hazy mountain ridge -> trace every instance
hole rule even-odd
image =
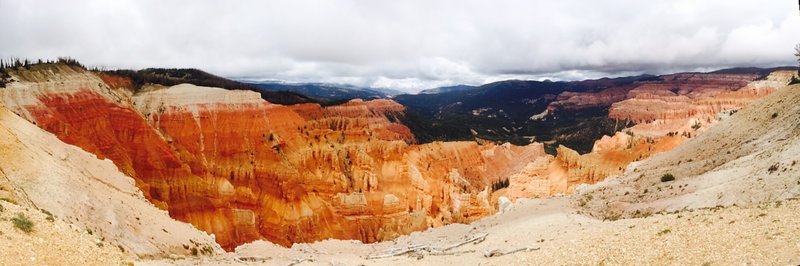
[[[246,83],[262,90],[278,92],[283,91],[293,92],[305,95],[323,102],[337,102],[349,100],[357,98],[367,100],[373,99],[388,98],[403,93],[392,89],[368,88],[350,85],[338,84],[314,83],[295,83],[273,82],[258,82],[248,81]]]
[[[613,103],[632,97],[628,92],[642,85],[674,83],[676,87],[682,86],[681,81],[667,80],[681,75],[685,77],[702,76],[738,75],[753,80],[765,78],[769,73],[780,71],[790,71],[798,69],[793,67],[772,68],[743,68],[725,69],[707,73],[690,72],[657,76],[650,75],[565,82],[508,80],[483,85],[473,89],[444,92],[435,94],[399,95],[392,98],[407,107],[410,118],[406,123],[418,136],[418,140],[424,142],[438,140],[464,140],[478,138],[518,144],[528,143],[533,139],[550,143],[548,150],[551,154],[559,143],[583,153],[589,152],[594,142],[604,135],[611,135],[630,124],[626,119],[609,119],[609,110]],[[688,81],[696,83],[695,87],[702,86],[702,82]],[[738,83],[731,88],[741,87],[745,84]]]

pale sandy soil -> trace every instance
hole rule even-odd
[[[571,207],[567,197],[539,200],[524,200],[515,204],[509,212],[478,221],[469,225],[458,224],[441,227],[403,237],[391,242],[364,244],[351,241],[331,240],[308,244],[299,244],[289,249],[262,242],[240,247],[236,253],[230,253],[211,258],[184,258],[153,261],[140,261],[136,265],[193,265],[197,264],[216,265],[285,265],[297,260],[305,260],[297,265],[546,265],[601,264],[622,265],[663,264],[682,265],[686,264],[729,265],[734,264],[783,265],[800,263],[800,201],[790,200],[747,207],[732,207],[696,210],[670,214],[657,214],[644,218],[603,221],[579,214]],[[439,255],[426,251],[378,259],[366,259],[371,255],[377,255],[393,248],[403,248],[415,245],[428,245],[434,248],[446,247],[483,234],[487,234],[485,241],[475,244],[469,244],[449,250],[454,255]],[[483,257],[486,252],[493,249],[512,250],[526,247],[539,250],[523,251],[499,257]]]
[[[621,176],[608,179],[598,184],[577,189],[575,194],[587,196],[583,209],[600,217],[620,216],[635,217],[639,213],[693,209],[706,207],[738,205],[742,206],[800,197],[800,103],[800,85],[792,85],[779,90],[744,108],[710,128],[700,136],[693,138],[672,150],[629,165],[627,171]],[[675,181],[661,182],[661,177],[669,173],[675,177]]]
[[[57,138],[0,106],[0,198],[8,198],[32,210],[45,210],[59,220],[66,221],[78,228],[92,230],[93,234],[140,257],[163,257],[169,254],[191,254],[193,248],[215,252],[223,252],[212,237],[188,224],[171,219],[167,212],[157,208],[147,200],[136,186],[132,178],[121,173],[110,160],[101,160],[80,148],[63,143]],[[0,257],[9,258],[0,249]]]
[[[778,92],[743,110],[679,148],[630,166],[627,174],[583,189],[575,197],[517,201],[508,212],[483,219],[468,225],[454,224],[404,236],[389,242],[366,244],[353,241],[330,240],[284,248],[265,242],[244,245],[235,252],[206,257],[178,255],[156,260],[138,259],[135,265],[285,265],[295,263],[302,265],[603,265],[798,265],[800,261],[800,200],[800,156],[800,87],[794,86]],[[4,164],[0,172],[0,197],[11,197],[27,208],[0,200],[0,265],[123,265],[136,254],[158,257],[164,254],[189,253],[189,244],[196,239],[212,243],[211,237],[176,222],[144,200],[133,184],[107,161],[103,162],[74,147],[69,147],[0,107],[0,156]],[[11,218],[21,212],[34,222],[33,232],[25,233],[14,227]],[[413,246],[428,248],[406,254],[375,259],[369,257]],[[511,251],[521,248],[528,250],[497,257],[484,257],[489,250]],[[484,235],[486,240],[440,251],[474,237]],[[676,181],[662,182],[658,179],[666,172],[675,174]],[[52,222],[36,208],[51,211],[56,216]],[[670,214],[643,214],[657,210],[683,210]],[[592,217],[633,217],[645,217],[605,221]],[[685,210],[716,205],[729,206],[692,210]],[[95,228],[91,235],[86,228]]]
[[[47,215],[39,211],[9,203],[4,201],[0,201],[0,241],[0,265],[119,265],[126,262],[131,262],[134,256],[129,253],[123,253],[119,248],[104,241],[95,234],[90,234],[84,229],[57,219],[47,220]],[[33,232],[27,233],[14,226],[12,219],[16,217],[20,212],[33,223]]]

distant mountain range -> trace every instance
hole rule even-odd
[[[371,99],[386,98],[405,93],[397,90],[378,88],[370,88],[341,84],[313,83],[294,83],[272,82],[254,82],[250,81],[248,84],[263,90],[275,92],[285,91],[299,93],[323,102],[328,101],[337,101],[348,100],[358,98],[366,100]]]
[[[604,135],[610,135],[622,127],[607,117],[607,107],[589,108],[567,114],[559,115],[557,119],[531,120],[531,117],[544,112],[560,93],[567,91],[580,92],[595,92],[611,87],[629,85],[635,82],[656,79],[655,75],[644,75],[632,77],[568,82],[510,80],[491,83],[476,87],[466,86],[449,87],[436,94],[399,95],[392,98],[407,107],[407,120],[403,123],[411,128],[419,141],[452,140],[469,140],[478,138],[524,145],[534,138],[539,141],[551,141],[562,135],[570,135],[558,143],[565,144],[581,152],[589,152],[594,141]]]
[[[324,106],[339,104],[355,98],[366,99],[390,98],[405,106],[407,110],[401,122],[410,128],[419,142],[485,139],[492,141],[526,144],[533,140],[545,143],[548,152],[554,152],[557,145],[565,145],[581,153],[591,151],[594,141],[605,135],[612,135],[630,122],[609,118],[609,109],[613,102],[625,99],[630,90],[642,84],[657,84],[679,88],[684,86],[674,80],[675,76],[709,75],[749,75],[758,80],[776,70],[797,70],[793,67],[775,68],[735,68],[719,70],[705,74],[697,73],[683,73],[659,76],[648,75],[567,82],[511,80],[501,81],[478,86],[460,85],[423,90],[418,94],[404,94],[396,90],[360,87],[351,85],[316,83],[248,82],[225,79],[196,69],[147,69],[135,71],[127,70],[110,71],[106,73],[121,75],[130,78],[135,89],[149,82],[170,86],[184,83],[233,89],[258,91],[266,101],[287,105],[302,103],[318,103]],[[577,95],[578,106],[568,106],[576,103],[568,98]],[[580,99],[595,103],[581,106]]]
[[[121,70],[105,71],[106,74],[118,75],[130,79],[134,90],[139,90],[144,84],[158,84],[166,86],[171,86],[186,83],[202,86],[217,87],[233,90],[247,90],[259,92],[262,98],[272,103],[282,104],[287,105],[305,103],[315,103],[320,102],[299,93],[287,91],[270,91],[261,89],[255,86],[217,76],[198,69],[183,69],[149,68],[140,70]]]
[[[416,95],[406,94],[393,97],[393,99],[407,107],[406,124],[421,142],[441,140],[470,140],[478,138],[524,145],[534,139],[545,144],[549,152],[554,152],[557,145],[565,145],[582,153],[591,151],[594,141],[605,135],[610,135],[626,126],[629,122],[608,118],[609,109],[613,103],[632,97],[628,92],[641,85],[648,84],[667,90],[682,88],[691,89],[700,86],[715,86],[719,83],[728,85],[722,75],[745,76],[762,79],[772,72],[782,70],[797,70],[796,66],[773,68],[734,68],[705,73],[682,73],[658,76],[648,75],[567,82],[511,80],[495,82],[476,87],[463,85],[426,90]],[[684,81],[676,80],[676,77],[689,79]]]
[[[435,94],[451,92],[457,91],[461,91],[474,89],[479,87],[480,86],[464,85],[457,85],[453,86],[449,86],[430,89],[426,89],[419,92],[418,94]]]

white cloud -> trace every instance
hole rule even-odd
[[[116,68],[173,67],[195,67],[229,77],[349,83],[359,85],[397,88],[412,91],[436,86],[458,84],[478,84],[508,78],[537,78],[566,79],[740,66],[771,66],[795,64],[791,48],[800,41],[800,19],[793,1],[723,0],[694,1],[690,0],[645,1],[621,0],[597,1],[568,0],[556,1],[534,0],[482,1],[478,0],[408,1],[306,1],[86,1],[81,4],[67,1],[0,1],[0,57],[17,56],[32,58],[74,57],[88,64]]]

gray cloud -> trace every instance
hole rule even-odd
[[[330,1],[85,1],[79,4],[72,1],[24,1],[0,0],[0,55],[36,58],[74,57],[89,65],[111,68],[196,67],[227,77],[257,79],[274,79],[299,82],[316,81],[396,88],[411,91],[452,84],[478,84],[510,78],[537,79],[576,79],[644,73],[657,73],[738,66],[774,66],[795,64],[791,48],[800,41],[800,18],[795,1],[750,0],[584,1],[573,0],[551,1],[481,1],[477,0],[443,1],[362,1],[352,0]]]

